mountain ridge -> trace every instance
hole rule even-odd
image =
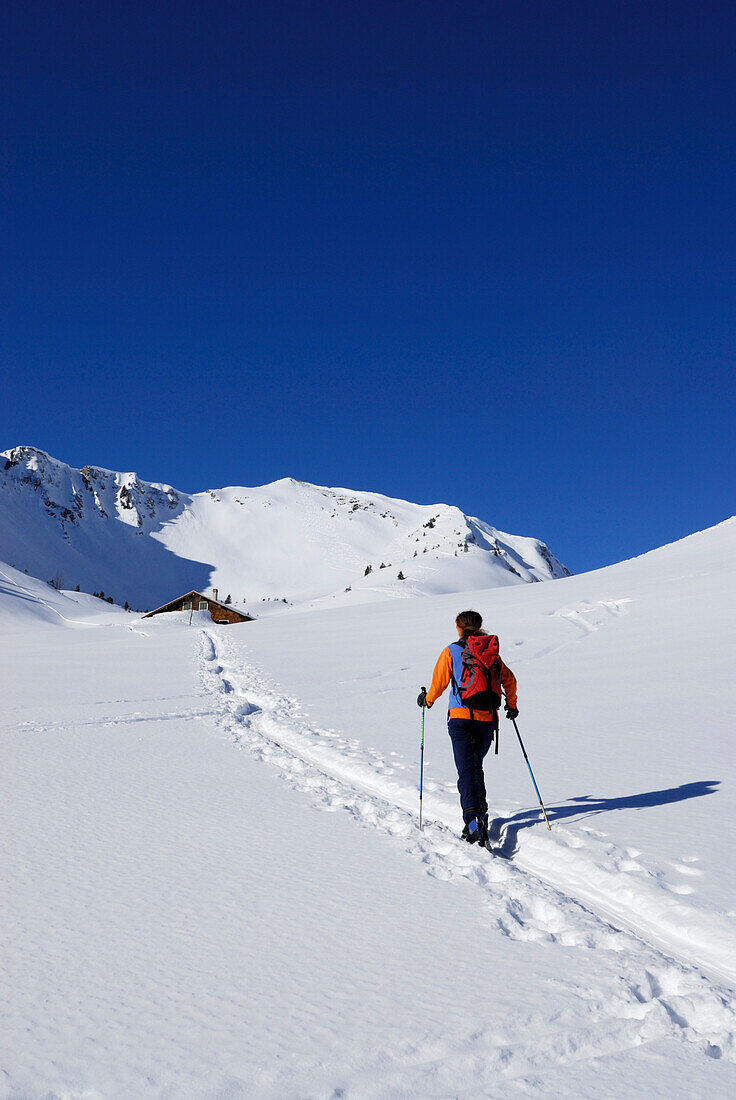
[[[135,472],[115,472],[92,464],[76,469],[36,447],[18,446],[0,453],[5,462],[0,471],[0,558],[45,580],[60,575],[65,586],[105,592],[140,609],[157,606],[188,588],[218,587],[221,595],[257,614],[285,605],[317,606],[322,602],[355,602],[553,579],[570,574],[544,543],[535,538],[511,535],[448,504],[421,505],[362,490],[318,486],[289,477],[258,487],[230,486],[188,495],[164,483],[143,481]]]

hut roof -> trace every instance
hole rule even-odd
[[[206,594],[193,590],[184,594],[153,610],[147,612],[143,617],[150,617],[157,614],[169,611],[173,611],[176,605],[190,598],[198,598],[205,601],[210,605],[222,608],[229,613],[236,614],[244,621],[254,621],[252,617],[240,611],[231,604],[225,604]]]

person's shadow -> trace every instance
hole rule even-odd
[[[719,780],[705,780],[683,784],[677,787],[625,796],[605,798],[588,795],[575,797],[560,803],[545,807],[550,822],[574,818],[580,819],[615,810],[628,809],[643,809],[672,803],[715,793],[720,784]],[[489,835],[495,854],[511,859],[518,848],[518,834],[521,829],[544,823],[540,808],[529,808],[521,811],[508,818],[494,818],[489,826]]]

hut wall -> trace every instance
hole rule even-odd
[[[218,622],[236,623],[243,621],[247,621],[242,615],[227,607],[214,605],[210,601],[210,614],[213,621]]]

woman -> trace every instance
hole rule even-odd
[[[458,786],[464,822],[462,838],[470,843],[488,844],[488,809],[483,768],[483,760],[492,743],[498,717],[496,709],[471,710],[461,695],[461,682],[463,678],[463,657],[470,638],[488,638],[488,643],[472,645],[471,650],[487,650],[491,664],[497,651],[497,640],[488,636],[482,629],[482,617],[478,612],[470,610],[459,613],[455,621],[459,638],[443,650],[436,663],[429,691],[420,693],[417,701],[420,706],[430,707],[451,684],[448,713],[448,729],[452,742],[454,758],[458,773]],[[496,670],[506,699],[505,710],[508,718],[517,718],[517,679],[498,656]]]

